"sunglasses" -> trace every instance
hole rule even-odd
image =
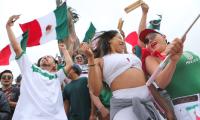
[[[8,75],[4,75],[0,78],[2,79],[6,80],[4,79],[11,80],[12,78],[12,76]]]
[[[151,33],[149,34],[145,37],[144,42],[145,44],[149,44],[150,41],[155,39],[158,33]]]
[[[81,57],[76,57],[74,58],[78,60],[79,59],[83,59],[83,57],[79,56]]]

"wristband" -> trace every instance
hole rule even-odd
[[[88,65],[88,67],[94,67],[95,65],[96,64],[92,64]]]

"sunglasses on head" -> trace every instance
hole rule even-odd
[[[2,75],[1,79],[3,79],[6,80],[4,79],[11,80],[12,78],[12,76],[8,75]]]
[[[150,33],[145,37],[144,42],[146,44],[150,44],[148,43],[152,40],[154,40],[158,33]]]

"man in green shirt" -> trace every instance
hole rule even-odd
[[[89,120],[91,109],[91,102],[88,85],[88,81],[87,77],[79,77],[81,73],[81,69],[78,64],[73,64],[73,65],[69,71],[68,76],[72,81],[64,87],[63,95],[65,110],[68,116],[68,119],[71,120]]]

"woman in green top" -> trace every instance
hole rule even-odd
[[[170,74],[171,79],[167,81],[163,80],[165,79],[160,79],[160,81],[156,81],[156,82],[161,89],[166,89],[168,93],[173,100],[172,101],[174,109],[175,114],[178,120],[196,120],[196,118],[200,112],[199,109],[199,101],[200,83],[199,78],[200,80],[200,61],[199,57],[190,52],[184,52],[181,57],[180,60],[174,60],[174,61],[178,61],[173,70],[175,74]],[[151,54],[145,58],[145,66],[148,74],[151,75],[156,69],[162,61],[163,59],[166,55],[166,51],[168,48],[167,42],[166,41],[166,37],[162,34],[152,29],[152,30],[145,29],[145,30],[141,32],[140,36],[140,40],[145,41],[147,48],[150,52]],[[156,77],[158,78],[161,76],[159,75]]]

